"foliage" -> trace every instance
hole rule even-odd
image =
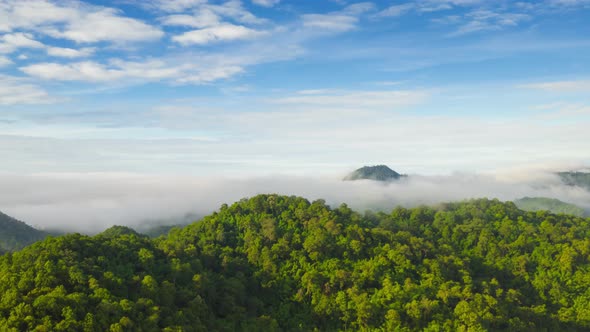
[[[584,209],[573,204],[568,203],[555,199],[543,197],[526,197],[519,199],[515,200],[514,203],[521,209],[527,211],[537,211],[544,210],[549,211],[555,213],[560,213],[573,215],[582,217],[586,214]]]
[[[18,250],[30,244],[45,238],[50,235],[42,231],[36,229],[22,222],[0,212],[0,252]]]
[[[140,236],[140,234],[138,233],[133,229],[129,227],[116,225],[107,229],[98,235],[100,235],[106,237],[115,237],[125,235],[135,235]]]
[[[178,224],[176,225],[161,225],[155,226],[148,228],[145,230],[141,231],[141,234],[144,234],[152,238],[156,238],[161,236],[166,235],[173,229],[179,227],[183,227],[182,225]]]
[[[345,205],[332,209],[321,200],[310,202],[302,198],[271,195],[260,195],[222,208],[201,221],[154,240],[134,234],[89,237],[76,234],[46,239],[20,251],[0,257],[0,330],[5,331],[316,331],[356,330],[361,331],[475,331],[494,330],[517,331],[586,331],[590,329],[590,231],[589,220],[569,215],[555,215],[545,211],[523,212],[513,204],[484,199],[443,205],[439,208],[419,207],[411,209],[397,208],[390,213],[356,213]]]

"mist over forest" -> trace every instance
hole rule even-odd
[[[448,175],[421,175],[413,174],[395,181],[383,182],[366,180],[356,181],[342,181],[344,174],[337,174],[314,177],[306,176],[279,175],[235,178],[219,177],[107,174],[76,174],[0,175],[0,180],[8,190],[0,191],[0,210],[41,229],[73,231],[93,234],[113,225],[124,225],[135,227],[145,225],[189,223],[191,218],[208,215],[225,203],[230,204],[243,198],[261,194],[272,193],[301,196],[312,200],[323,199],[334,208],[344,202],[355,210],[389,211],[397,206],[409,207],[485,197],[509,201],[524,197],[541,197],[554,198],[588,209],[590,208],[590,192],[584,188],[567,184],[553,171],[521,168],[493,173],[455,173]]]

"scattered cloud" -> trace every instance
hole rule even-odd
[[[85,48],[77,49],[57,47],[48,47],[47,50],[48,55],[56,57],[73,58],[87,57],[92,55],[96,50],[95,48]]]
[[[393,5],[382,10],[375,15],[377,17],[395,17],[403,15],[416,8],[414,3],[404,3],[406,4],[397,5]]]
[[[204,9],[193,15],[180,14],[165,16],[160,19],[163,25],[170,26],[180,26],[198,28],[202,28],[216,26],[220,24],[220,17],[216,14],[210,10]]]
[[[577,6],[590,5],[590,0],[547,0],[547,3],[551,5],[558,6],[564,6],[573,7]]]
[[[395,17],[401,16],[411,12],[426,13],[435,12],[452,9],[455,7],[469,7],[481,4],[483,0],[421,0],[419,1],[412,1],[401,4],[392,5],[381,10],[375,16],[376,18]]]
[[[265,32],[252,29],[242,26],[225,23],[212,27],[190,31],[184,33],[173,37],[173,40],[183,45],[189,45],[193,44],[198,45],[205,45],[213,42],[228,41],[253,39],[266,34]]]
[[[260,6],[267,7],[272,7],[278,4],[282,0],[252,0],[252,4],[253,3]]]
[[[332,32],[344,32],[356,29],[360,20],[360,16],[370,11],[374,10],[375,6],[371,3],[367,2],[363,2],[350,5],[341,10],[325,14],[306,14],[302,15],[302,23],[304,28],[312,29],[317,31]]]
[[[51,37],[68,39],[80,43],[92,43],[104,41],[121,42],[130,42],[152,40],[157,40],[164,36],[164,32],[157,28],[135,19],[120,16],[118,11],[113,9],[103,9],[93,12],[84,13],[74,20],[67,22],[64,29],[47,30]]]
[[[304,107],[319,108],[324,108],[328,107],[336,109],[349,109],[347,108],[361,109],[366,107],[371,108],[392,108],[416,104],[423,102],[428,98],[429,94],[427,91],[413,90],[404,91],[400,90],[386,91],[359,91],[361,92],[349,91],[315,90],[303,90],[296,95],[275,99],[271,102],[278,104],[283,104],[300,105]]]
[[[52,63],[39,63],[21,67],[22,71],[31,76],[49,80],[74,81],[105,82],[122,79],[131,79],[138,78],[155,80],[173,77],[178,74],[179,68],[166,67],[164,63],[157,61],[148,61],[143,63],[133,62],[113,61],[108,65],[90,61],[79,62],[66,64]]]
[[[140,1],[139,3],[144,6],[153,9],[164,12],[172,13],[176,13],[185,11],[208,3],[208,0],[154,0],[152,1]]]
[[[229,59],[225,62],[212,56],[205,56],[200,58],[203,62],[187,61],[176,63],[172,60],[166,61],[154,59],[150,59],[143,61],[125,61],[118,59],[112,59],[107,64],[91,61],[84,61],[65,64],[57,63],[38,63],[25,66],[20,68],[23,72],[31,76],[47,80],[70,81],[79,81],[101,83],[107,83],[117,81],[165,81],[188,84],[200,84],[231,77],[243,71],[243,67]]]
[[[268,23],[268,20],[258,17],[253,14],[249,11],[244,8],[240,0],[230,0],[220,4],[216,5],[210,4],[199,7],[199,10],[209,10],[219,15],[233,20],[240,23],[245,24],[261,24]]]
[[[0,31],[9,32],[16,30],[27,30],[57,38],[66,39],[79,43],[91,43],[104,41],[120,43],[152,40],[161,38],[164,34],[159,28],[152,26],[137,19],[125,17],[121,11],[111,8],[90,5],[84,2],[72,1],[60,2],[45,0],[4,0],[0,7]]]
[[[253,39],[264,35],[268,35],[268,31],[263,31],[245,26],[245,24],[252,25],[259,25],[267,22],[266,20],[257,17],[243,7],[241,1],[228,1],[222,4],[196,3],[191,6],[192,13],[181,12],[159,18],[163,25],[197,28],[197,30],[186,31],[180,34],[173,36],[172,40],[184,46],[191,45],[204,45],[217,42],[243,40]],[[235,24],[228,21],[240,23],[241,24]]]
[[[44,48],[43,44],[33,39],[33,35],[26,33],[14,33],[12,34],[5,34],[0,37],[0,53],[12,53],[21,48]]]
[[[0,67],[8,66],[9,65],[13,64],[13,61],[8,58],[4,56],[0,56]]]
[[[33,84],[27,83],[23,79],[2,75],[0,75],[0,105],[18,105],[25,104],[29,105],[34,104],[48,104],[58,102],[58,99],[50,96],[47,91]]]
[[[500,12],[484,9],[468,12],[463,17],[454,15],[435,21],[440,23],[455,24],[459,25],[457,29],[448,36],[459,36],[472,33],[484,31],[492,31],[501,30],[507,27],[512,27],[517,26],[522,22],[530,20],[531,18],[528,14],[504,12]]]
[[[573,81],[559,81],[547,82],[535,83],[520,85],[521,88],[536,89],[551,92],[590,92],[590,80],[577,80]]]
[[[352,30],[357,27],[358,19],[357,17],[342,15],[313,14],[306,14],[302,16],[303,22],[303,26],[307,28],[315,29],[319,29],[327,31],[331,31],[342,32]]]
[[[458,36],[476,32],[500,30],[509,27],[517,26],[524,21],[531,20],[531,16],[523,11],[531,9],[526,6],[526,3],[516,3],[511,6],[503,5],[499,6],[492,2],[486,2],[479,0],[422,0],[393,5],[385,8],[374,15],[375,18],[398,17],[412,12],[420,14],[425,14],[447,10],[457,7],[461,7],[462,11],[456,11],[449,15],[431,18],[432,22],[448,25],[456,25],[457,29],[448,36]],[[463,13],[464,9],[468,12]]]

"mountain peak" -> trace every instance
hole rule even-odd
[[[390,181],[397,180],[401,178],[407,176],[398,173],[385,165],[376,165],[374,166],[365,166],[356,170],[348,175],[343,179],[346,181],[363,180],[365,179],[377,181]]]

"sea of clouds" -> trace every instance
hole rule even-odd
[[[0,211],[41,229],[55,229],[88,233],[95,233],[113,225],[125,225],[137,227],[147,223],[173,224],[184,219],[187,214],[203,216],[215,211],[224,203],[230,204],[243,198],[265,193],[302,196],[310,200],[323,199],[333,207],[345,203],[360,212],[369,209],[387,211],[399,205],[409,207],[419,205],[486,197],[507,201],[525,197],[546,197],[555,198],[590,209],[590,192],[582,188],[565,185],[553,171],[521,168],[480,174],[474,173],[456,173],[445,175],[411,175],[398,181],[384,183],[366,180],[360,181],[342,181],[343,174],[315,177],[276,175],[237,178],[173,175],[140,175],[116,173],[56,174],[36,174],[26,175],[0,174]]]

